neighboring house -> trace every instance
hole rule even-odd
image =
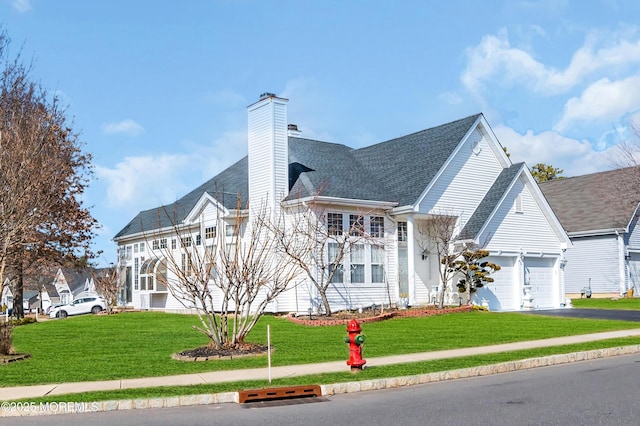
[[[80,270],[73,268],[59,268],[51,284],[57,296],[54,301],[54,304],[67,304],[77,298],[97,295],[90,268]]]
[[[34,312],[40,306],[44,312],[51,306],[71,303],[75,299],[83,297],[97,295],[91,271],[90,269],[59,268],[51,281],[45,282],[51,278],[35,277],[25,279],[25,288],[23,291],[23,306],[26,312]],[[9,307],[13,307],[13,298],[12,287],[8,278],[3,289],[1,306],[5,304]],[[38,292],[39,285],[41,287]]]
[[[417,241],[419,224],[444,214],[455,217],[462,241],[482,246],[490,252],[490,259],[503,268],[493,275],[495,281],[477,292],[475,302],[486,300],[492,310],[520,310],[524,304],[525,285],[530,285],[534,307],[557,308],[564,304],[564,252],[570,245],[569,239],[524,163],[512,164],[483,115],[479,114],[360,149],[354,149],[345,145],[301,138],[297,126],[287,124],[287,100],[265,93],[258,102],[248,107],[248,155],[171,205],[140,212],[114,237],[119,251],[119,270],[127,275],[120,301],[138,309],[181,310],[182,306],[155,276],[171,274],[159,248],[175,247],[174,225],[197,233],[194,244],[207,246],[217,229],[228,232],[236,211],[236,195],[246,205],[258,207],[267,200],[273,209],[290,209],[310,203],[321,206],[334,225],[346,229],[358,214],[366,212],[362,226],[376,235],[380,243],[375,250],[372,246],[359,247],[345,257],[339,282],[333,282],[328,294],[333,311],[397,300],[405,292],[412,306],[431,303],[440,285],[438,256],[423,251]],[[279,296],[268,310],[303,313],[318,306],[317,290],[302,278],[300,283]],[[447,283],[447,303],[459,303],[454,283]],[[249,208],[240,212],[251,220],[253,214]]]
[[[2,310],[2,307],[12,308],[13,306],[13,294],[11,288],[10,283],[8,279],[5,280],[5,285],[3,286],[2,293],[0,299],[0,310]]]
[[[636,295],[640,289],[640,231],[637,226],[638,216],[638,195],[640,191],[640,169],[634,167],[626,168],[574,177],[551,180],[540,184],[541,189],[572,241],[574,247],[566,253],[567,263],[565,270],[566,291],[568,296],[579,297],[589,288],[594,295],[609,296],[618,295],[633,288]]]
[[[40,305],[40,301],[39,292],[36,290],[24,290],[23,293],[23,308],[25,313],[29,313],[34,312],[38,309]]]

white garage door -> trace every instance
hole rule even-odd
[[[533,305],[537,308],[551,308],[556,307],[556,299],[554,291],[553,278],[553,272],[555,259],[525,258],[525,283],[531,284],[531,294],[533,298]]]
[[[515,266],[515,258],[511,257],[490,257],[486,259],[501,266],[501,270],[490,275],[495,281],[487,284],[477,292],[478,304],[484,299],[488,301],[490,311],[506,311],[519,309],[519,300],[517,292],[517,269]]]

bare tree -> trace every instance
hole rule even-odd
[[[417,221],[416,232],[416,243],[423,252],[435,253],[438,257],[439,263],[439,274],[440,282],[438,298],[439,307],[443,309],[446,291],[451,279],[455,273],[452,269],[455,261],[460,255],[462,251],[456,247],[455,243],[457,239],[457,217],[451,213],[443,212],[445,213],[435,215],[425,220]]]
[[[24,262],[25,256],[39,255],[38,262],[43,261],[62,263],[78,257],[79,250],[88,256],[92,255],[89,246],[97,223],[82,205],[80,198],[91,176],[90,160],[91,156],[81,151],[77,133],[73,131],[57,98],[49,96],[43,88],[29,79],[29,69],[22,65],[19,56],[12,60],[8,58],[8,38],[3,31],[0,35],[0,129],[0,293],[7,269],[21,275],[13,277],[16,314],[22,316],[23,275],[27,266]]]
[[[96,292],[104,298],[105,302],[107,313],[111,313],[117,302],[117,297],[126,276],[124,272],[118,271],[118,267],[112,264],[108,267],[91,270]]]
[[[287,226],[274,229],[280,251],[304,272],[307,278],[313,285],[318,292],[323,310],[327,316],[331,316],[332,310],[327,294],[331,286],[344,281],[344,260],[354,246],[358,244],[382,245],[381,235],[373,236],[365,231],[364,220],[366,213],[360,212],[349,214],[349,226],[344,226],[343,213],[328,212],[323,206],[311,202],[287,207]]]
[[[216,244],[209,246],[201,243],[200,227],[190,228],[174,222],[169,233],[158,233],[153,236],[152,246],[157,248],[157,256],[149,261],[156,263],[154,276],[158,283],[149,280],[141,285],[163,285],[186,307],[196,311],[200,325],[193,327],[208,337],[214,347],[232,347],[243,344],[246,337],[273,301],[292,284],[300,272],[296,266],[281,257],[273,231],[282,227],[282,223],[274,222],[273,212],[268,211],[265,204],[254,211],[250,221],[245,219],[238,196],[238,205],[231,223],[234,232],[228,237],[225,232],[217,232],[215,238]],[[166,239],[176,240],[175,249]],[[224,218],[219,216],[216,223],[224,223]]]

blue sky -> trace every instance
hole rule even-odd
[[[94,248],[104,251],[100,264],[116,261],[113,236],[139,211],[172,202],[246,154],[246,107],[267,91],[289,99],[289,122],[298,124],[305,137],[360,147],[394,138],[483,111],[514,162],[545,163],[565,169],[565,177],[606,170],[614,145],[633,137],[632,124],[640,127],[640,5],[637,0],[572,0],[324,1],[197,0],[187,1],[0,0],[0,24],[12,39],[12,52],[21,48],[24,60],[33,61],[32,77],[63,100],[88,152],[94,154],[95,178],[84,199],[102,226]]]

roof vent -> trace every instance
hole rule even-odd
[[[288,132],[288,136],[297,137],[299,137],[301,133],[301,132],[296,124],[288,124],[287,128]]]

